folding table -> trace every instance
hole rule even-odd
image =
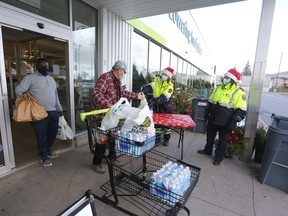
[[[156,126],[169,127],[174,131],[178,133],[179,135],[178,148],[179,148],[181,144],[181,160],[183,160],[184,137],[184,133],[186,128],[192,128],[196,126],[196,124],[193,120],[191,116],[186,114],[167,114],[157,113],[153,113],[153,119],[154,123]]]

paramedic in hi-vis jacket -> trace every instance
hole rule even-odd
[[[214,159],[213,164],[217,166],[221,163],[224,157],[227,146],[227,140],[230,133],[236,126],[238,121],[239,122],[245,118],[247,106],[245,92],[239,85],[241,84],[241,75],[236,69],[231,69],[225,73],[221,83],[214,90],[209,98],[207,106],[205,110],[205,120],[208,121],[206,131],[206,144],[204,150],[198,150],[198,153],[201,154],[211,155],[213,150],[213,146],[215,141],[216,134],[219,133],[219,142],[215,150],[215,155]]]

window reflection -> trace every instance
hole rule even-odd
[[[174,80],[183,84],[186,85],[192,86],[194,80],[201,78],[202,79],[211,77],[200,69],[195,66],[190,62],[182,58],[175,53],[169,51],[167,47],[162,47],[154,43],[147,38],[135,32],[133,33],[132,48],[133,76],[133,91],[139,91],[139,87],[144,83],[148,83],[151,82],[153,77],[161,70],[167,67],[172,67],[175,72]],[[148,51],[148,46],[149,48],[149,54]],[[147,66],[147,61],[148,63],[149,66]]]
[[[96,74],[95,70],[96,64],[96,22],[97,12],[95,9],[81,1],[77,0],[72,0],[73,33],[73,69],[74,89],[75,111],[76,120],[75,122],[76,128],[76,132],[78,132],[86,130],[86,126],[84,122],[81,121],[79,117],[81,112],[91,111],[92,105],[92,100],[91,96],[92,90],[95,84],[95,78]]]
[[[178,70],[176,74],[176,80],[181,83],[182,83],[183,75],[184,75],[183,72],[183,60],[179,58],[178,61]]]
[[[33,0],[27,1],[21,1],[1,0],[1,1],[14,6],[30,12],[47,18],[64,24],[69,26],[69,0],[64,0],[58,1],[60,0],[38,1],[31,1]]]
[[[162,48],[161,64],[161,69],[163,69],[170,66],[170,52],[165,49]]]
[[[159,73],[160,69],[160,50],[161,50],[160,46],[159,46],[152,42],[150,42],[149,51],[149,72],[153,74],[155,74]]]
[[[144,84],[150,82],[146,79],[148,67],[147,65],[148,59],[148,39],[145,38],[136,33],[133,34],[132,43],[132,53],[133,73],[133,82],[132,91],[135,92],[139,91],[140,87]]]
[[[177,76],[178,66],[177,68],[178,64],[178,60],[177,62],[178,58],[173,54],[171,54],[171,66],[174,70],[176,73]]]

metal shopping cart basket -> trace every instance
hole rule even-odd
[[[106,157],[109,173],[109,180],[99,187],[104,191],[101,195],[93,194],[95,198],[129,215],[177,215],[183,211],[190,216],[190,211],[185,205],[198,181],[201,169],[197,167],[158,151],[156,149],[159,144],[163,142],[161,139],[160,134],[150,137],[143,141],[138,142],[122,136],[114,132],[108,131],[102,131],[109,135],[113,134],[115,141],[115,148],[117,156],[117,163],[113,163]],[[161,174],[166,175],[171,167],[189,170],[187,174],[183,174],[182,183],[172,184],[168,188],[164,177],[159,183]],[[87,123],[90,150],[93,152],[94,141],[91,125]],[[168,164],[172,165],[168,169]],[[184,190],[180,190],[183,185]],[[88,118],[86,114],[85,119]]]

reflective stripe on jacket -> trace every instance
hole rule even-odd
[[[238,122],[244,118],[246,114],[247,105],[246,100],[245,91],[236,84],[229,84],[225,86],[221,84],[214,90],[209,98],[208,103],[206,110],[207,114],[209,111],[209,116],[208,120],[215,124],[226,126],[232,119]]]
[[[153,107],[154,112],[167,113],[172,113],[173,111],[173,104],[172,99],[171,97],[174,91],[174,85],[172,82],[162,81],[163,80],[159,77],[156,77],[149,85],[152,87],[153,91],[153,96],[157,101],[157,102]]]
[[[164,83],[160,77],[156,77],[150,85],[152,86],[153,92],[153,97],[156,98],[160,97],[163,93],[165,95],[168,100],[171,96],[172,96],[174,88],[174,84],[171,82],[164,81]]]

